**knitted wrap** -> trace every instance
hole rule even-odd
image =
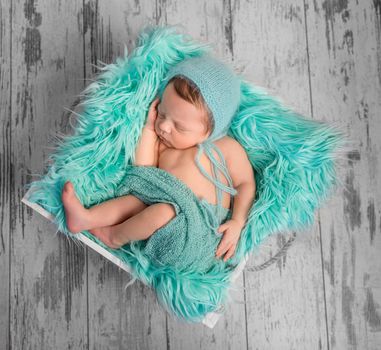
[[[215,265],[219,266],[224,264],[223,260],[215,258],[215,252],[222,236],[217,230],[219,226],[231,216],[231,212],[226,208],[220,217],[216,217],[212,209],[213,205],[203,199],[199,199],[187,185],[170,173],[162,169],[150,166],[127,166],[126,175],[120,186],[116,191],[115,196],[117,197],[128,194],[132,194],[148,205],[165,202],[173,205],[177,216],[150,236],[141,247],[142,254],[146,256],[154,263],[160,266],[169,266],[179,272],[183,271],[205,273]],[[127,254],[130,250],[130,243],[123,247]]]

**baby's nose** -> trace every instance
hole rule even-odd
[[[170,133],[170,129],[171,131],[169,123],[165,122],[162,122],[160,125],[160,130],[166,133]]]

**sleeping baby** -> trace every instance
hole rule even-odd
[[[141,137],[136,148],[134,163],[134,167],[156,167],[175,177],[190,195],[194,194],[218,224],[215,228],[221,239],[215,252],[215,258],[223,257],[225,262],[234,255],[241,232],[246,222],[249,210],[253,203],[256,189],[253,170],[245,151],[238,141],[226,135],[232,119],[239,105],[240,91],[240,81],[227,66],[208,55],[188,58],[171,68],[159,88],[159,96],[151,103]],[[117,249],[132,241],[147,240],[176,217],[175,207],[169,202],[158,202],[150,204],[134,195],[130,194],[117,197],[88,208],[84,207],[77,197],[72,183],[67,181],[62,189],[62,201],[64,205],[67,227],[73,234],[86,230],[98,238],[110,248]],[[219,177],[218,170],[223,176]]]

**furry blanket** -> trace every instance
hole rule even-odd
[[[228,301],[229,276],[247,253],[251,253],[267,236],[276,233],[305,230],[314,220],[314,212],[330,194],[337,182],[335,166],[335,155],[343,144],[343,137],[339,129],[322,122],[306,119],[282,105],[279,101],[240,77],[241,81],[241,103],[230,128],[228,135],[236,139],[244,148],[254,169],[257,188],[256,198],[251,208],[235,254],[230,260],[230,264],[220,264],[204,272],[178,271],[170,266],[158,266],[139,248],[143,241],[131,243],[128,249],[108,250],[129,265],[135,277],[153,287],[162,305],[179,317],[189,322],[200,322],[207,312],[216,311]],[[40,205],[54,215],[57,228],[63,233],[75,238],[67,229],[61,195],[63,184],[68,180],[73,182],[78,196],[83,204],[88,207],[113,198],[125,175],[126,167],[132,164],[136,146],[142,131],[151,101],[155,98],[160,83],[169,67],[190,56],[197,56],[211,49],[208,45],[197,43],[189,36],[178,33],[174,27],[147,27],[139,34],[134,51],[129,56],[126,48],[124,58],[118,58],[115,63],[103,66],[99,75],[81,94],[83,113],[78,115],[73,135],[63,136],[50,156],[46,175],[26,186],[33,191],[29,200]],[[98,241],[91,234],[84,232],[92,239]]]

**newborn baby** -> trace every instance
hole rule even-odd
[[[230,181],[236,191],[233,203],[228,192],[223,193],[220,203],[216,200],[217,188],[200,170],[195,161],[197,157],[198,146],[208,139],[216,127],[216,119],[196,84],[182,75],[175,75],[168,82],[160,97],[151,102],[146,123],[136,149],[134,165],[159,167],[183,182],[199,199],[203,199],[212,206],[220,205],[227,210],[233,208],[231,217],[218,228],[223,237],[216,252],[216,257],[224,256],[225,261],[233,256],[241,231],[245,224],[249,210],[255,197],[255,185],[253,169],[242,146],[230,136],[216,137],[213,143],[220,151],[231,179]],[[147,205],[133,195],[125,195],[102,203],[87,209],[80,203],[70,182],[66,182],[62,192],[62,199],[65,210],[68,230],[75,233],[87,230],[108,246],[116,249],[133,240],[142,240],[148,238],[175,217],[176,213],[173,206],[168,203],[158,203]],[[211,178],[213,174],[211,161],[204,155],[200,155],[199,164]],[[219,181],[229,188],[229,180],[225,176]],[[218,159],[219,155],[214,151],[214,156]]]

